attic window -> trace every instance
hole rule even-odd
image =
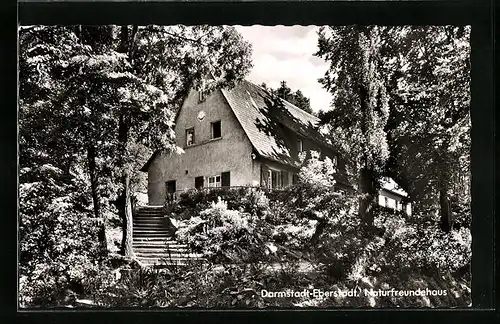
[[[195,144],[195,133],[194,128],[191,128],[186,130],[186,146],[190,146]]]
[[[221,136],[221,120],[212,123],[212,137],[213,139],[220,138]]]

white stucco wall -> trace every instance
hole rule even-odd
[[[176,190],[190,189],[195,187],[195,178],[199,176],[210,176],[230,171],[230,186],[244,186],[251,185],[260,180],[260,165],[258,161],[252,159],[252,148],[251,144],[221,92],[217,90],[200,103],[198,93],[192,90],[180,112],[175,125],[176,139],[176,144],[186,152],[182,154],[164,154],[156,157],[149,167],[148,172],[148,192],[149,204],[154,205],[164,204],[166,190],[165,181],[176,180]],[[212,130],[211,122],[221,120],[221,139],[211,139]],[[195,145],[186,147],[186,129],[195,127]],[[201,110],[205,113],[205,117],[200,121],[197,116]]]

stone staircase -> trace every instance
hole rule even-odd
[[[167,217],[164,217],[163,206],[138,206],[135,210],[133,217],[133,249],[138,261],[143,265],[160,267],[170,265],[187,265],[193,261],[198,261],[202,260],[201,254],[190,253],[188,246],[185,244],[181,244],[176,241],[174,236],[175,228]]]

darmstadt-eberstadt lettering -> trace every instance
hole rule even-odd
[[[447,296],[447,290],[433,290],[428,288],[424,289],[408,290],[391,288],[393,289],[367,289],[355,288],[347,290],[327,290],[315,289],[292,290],[276,291],[261,290],[261,296],[265,298],[295,298],[299,297],[306,298],[355,297],[365,296],[376,297],[400,297],[423,296]]]

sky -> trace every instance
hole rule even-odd
[[[330,94],[324,90],[317,80],[324,75],[328,67],[327,63],[323,59],[313,56],[317,49],[317,26],[267,26],[255,25],[253,26],[234,26],[244,39],[252,44],[253,50],[252,58],[254,66],[247,79],[256,84],[266,83],[270,88],[278,88],[281,80],[285,80],[289,88],[293,91],[300,89],[306,97],[310,98],[311,107],[313,111],[328,110],[331,99]]]

